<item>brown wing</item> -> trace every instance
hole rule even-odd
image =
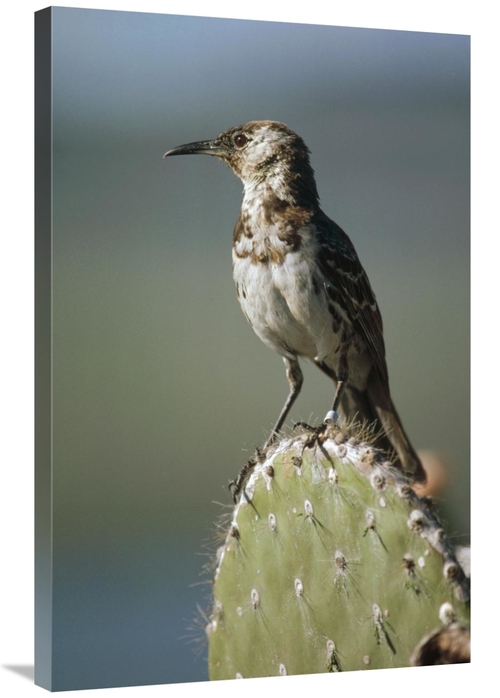
[[[335,223],[322,213],[315,215],[313,222],[317,228],[320,247],[319,264],[324,277],[328,293],[332,303],[338,305],[351,321],[354,330],[368,347],[378,374],[384,384],[388,384],[388,376],[385,358],[385,350],[382,319],[375,297],[366,273],[361,264],[354,247],[346,233]]]

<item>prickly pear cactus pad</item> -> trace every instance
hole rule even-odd
[[[377,453],[367,442],[353,435],[353,428],[331,426],[320,432],[307,431],[281,440],[254,467],[237,501],[224,543],[219,549],[213,587],[213,607],[208,626],[210,679],[244,678],[410,666],[412,655],[422,638],[447,626],[467,627],[469,623],[469,582],[455,556],[454,550],[426,501],[419,499],[400,473],[392,469],[384,454]]]

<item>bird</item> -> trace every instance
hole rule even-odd
[[[338,423],[340,415],[368,423],[376,435],[375,446],[382,451],[393,454],[393,466],[403,472],[410,482],[426,482],[425,470],[407,436],[390,394],[381,314],[371,285],[352,242],[344,230],[324,213],[321,207],[309,150],[302,138],[286,125],[278,121],[260,120],[229,128],[214,139],[192,142],[168,150],[163,157],[192,154],[212,155],[227,165],[243,183],[243,197],[240,214],[234,229],[232,248],[233,277],[241,309],[256,334],[266,345],[283,358],[289,389],[288,395],[272,431],[263,447],[264,451],[276,440],[302,387],[304,379],[298,358],[312,361],[334,384],[334,400],[323,424]]]

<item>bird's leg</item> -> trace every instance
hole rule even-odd
[[[321,361],[315,360],[317,366],[336,383],[336,390],[332,407],[327,413],[325,417],[324,422],[330,421],[337,422],[339,417],[338,410],[344,391],[347,385],[348,377],[348,368],[346,355],[345,352],[340,358],[338,373]]]
[[[338,412],[338,408],[342,398],[345,389],[347,384],[347,377],[340,375],[337,380],[336,390],[332,407],[327,413],[324,420],[325,422],[330,421],[337,422],[339,417]]]
[[[276,423],[271,433],[263,447],[264,452],[275,440],[285,420],[301,389],[303,382],[303,375],[297,358],[291,359],[284,357],[283,359],[285,364],[287,380],[290,387],[290,391]]]
[[[287,379],[290,387],[290,391],[276,423],[270,435],[264,445],[261,449],[257,449],[255,454],[243,467],[237,478],[229,483],[229,488],[235,502],[243,489],[253,469],[265,456],[265,451],[275,440],[288,414],[300,391],[303,381],[303,375],[297,359],[291,359],[284,357]]]

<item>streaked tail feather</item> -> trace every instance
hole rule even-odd
[[[405,432],[398,414],[390,396],[389,389],[383,386],[374,372],[372,372],[366,390],[361,392],[348,385],[342,398],[341,409],[346,416],[352,416],[357,413],[357,420],[373,425],[373,431],[376,437],[374,445],[389,454],[396,452],[396,459],[393,464],[398,467],[416,482],[425,482],[426,478],[425,471],[419,458],[412,446]]]

